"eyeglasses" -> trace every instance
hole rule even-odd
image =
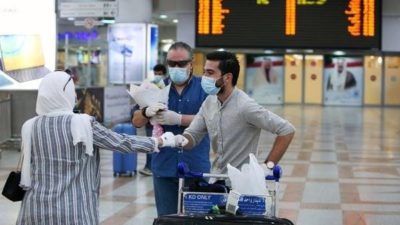
[[[191,60],[182,60],[178,61],[168,60],[166,61],[168,66],[173,67],[177,66],[183,68],[181,67],[185,67],[190,61],[191,63]]]
[[[72,74],[71,70],[67,69],[63,72],[65,72],[70,76],[65,85],[64,86],[63,90],[64,92],[67,85],[72,79]]]
[[[68,83],[72,80],[72,76],[69,77],[71,78],[69,78],[64,86],[63,91],[65,91],[65,89]]]

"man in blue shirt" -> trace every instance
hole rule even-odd
[[[153,67],[154,77],[154,78],[151,82],[158,86],[160,88],[166,87],[165,86],[165,79],[167,72],[167,68],[162,64],[158,64]],[[152,176],[151,164],[152,160],[152,153],[147,153],[146,156],[146,161],[143,169],[139,170],[139,173],[146,176]],[[146,136],[150,137],[152,136],[153,126],[152,126],[149,121],[145,126]],[[131,120],[133,124],[134,125],[135,125],[134,120],[133,122],[134,116],[134,112],[140,109],[139,105],[137,104],[132,108],[131,113]]]
[[[201,78],[192,75],[193,67],[193,53],[191,47],[185,43],[181,42],[176,42],[169,48],[166,61],[168,68],[170,82],[172,82],[168,101],[168,109],[164,109],[160,104],[143,108],[134,112],[133,122],[136,127],[140,127],[146,124],[150,118],[154,117],[155,121],[159,124],[163,125],[164,132],[170,131],[175,134],[182,134],[185,129],[191,122],[201,106],[207,95],[203,90],[201,86]],[[159,216],[170,214],[177,213],[178,186],[177,169],[178,162],[183,161],[187,163],[192,171],[206,172],[210,172],[209,147],[209,137],[204,137],[200,143],[190,151],[180,151],[176,148],[165,148],[158,153],[153,154],[152,165],[154,188],[157,212]]]

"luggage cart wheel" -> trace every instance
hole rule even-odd
[[[130,177],[132,177],[132,172],[129,172],[128,175]]]
[[[115,177],[119,176],[119,174],[115,172],[113,174],[114,178]]]

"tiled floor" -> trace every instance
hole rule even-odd
[[[271,110],[289,119],[297,128],[296,136],[290,148],[281,163],[284,170],[284,176],[282,180],[280,199],[280,216],[288,218],[298,225],[318,225],[322,224],[339,225],[400,225],[400,108],[346,107],[290,106],[281,107],[273,106]],[[152,178],[138,175],[132,178],[128,177],[116,178],[112,177],[112,156],[110,152],[104,151],[102,157],[102,183],[100,213],[101,225],[151,224],[156,214],[154,205]],[[0,225],[14,224],[19,208],[19,203],[12,203],[0,196]],[[9,171],[15,167],[18,154],[12,151],[4,151],[0,164],[0,172],[1,188]],[[273,136],[264,132],[261,136],[259,152],[259,160],[264,159],[271,144]],[[138,168],[142,167],[145,155],[140,155]]]

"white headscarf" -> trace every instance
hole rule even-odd
[[[50,116],[71,115],[73,116],[71,122],[71,130],[73,138],[73,144],[75,145],[82,141],[86,148],[86,154],[93,155],[93,135],[90,116],[85,114],[74,114],[73,110],[75,103],[76,96],[74,83],[70,75],[64,72],[56,71],[57,72],[52,72],[46,75],[41,82],[39,87],[36,105],[36,109],[37,117],[32,118],[25,122],[21,131],[22,143],[21,147],[24,155],[21,174],[21,179],[20,186],[28,190],[31,186],[31,142],[33,125],[35,120],[40,116]]]

